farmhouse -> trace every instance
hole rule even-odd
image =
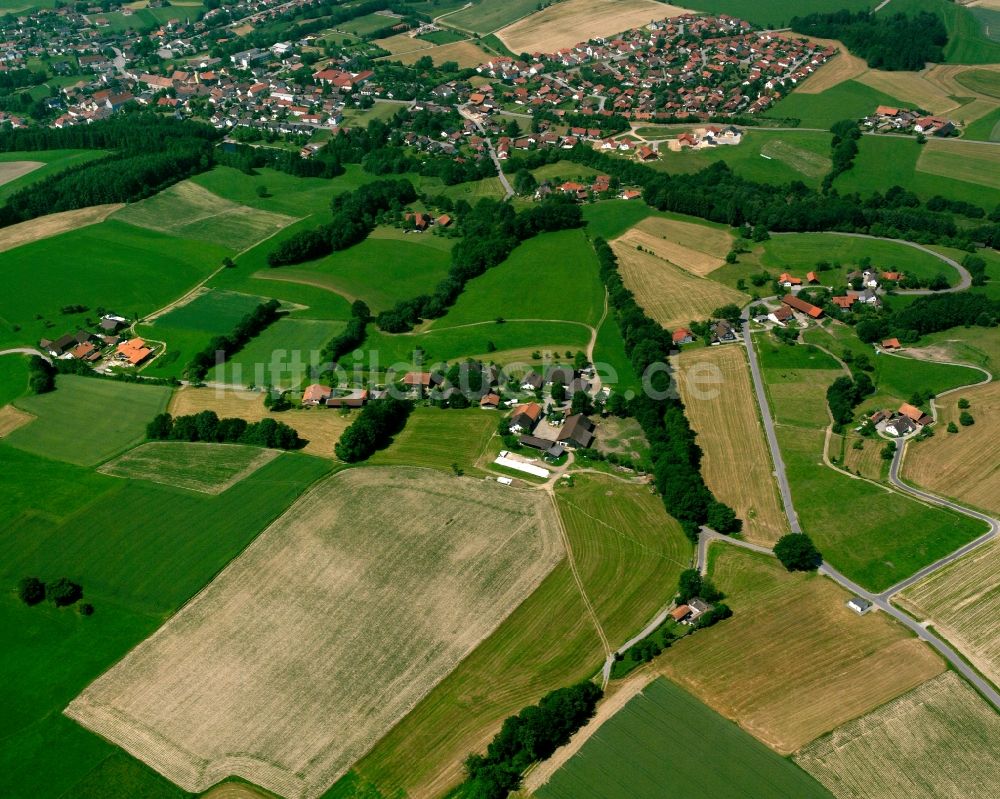
[[[737,337],[733,327],[727,320],[721,320],[712,327],[712,344],[715,345],[727,342],[737,341]]]
[[[924,413],[918,408],[909,403],[903,403],[897,412],[902,416],[906,416],[918,425],[926,425],[933,421],[932,417]]]
[[[481,409],[498,409],[502,398],[497,394],[491,392],[484,395],[480,400],[479,405]]]
[[[852,307],[856,300],[856,297],[852,296],[833,296],[831,300],[834,304],[843,310],[848,310]]]
[[[690,606],[686,604],[682,604],[670,612],[671,618],[676,622],[680,623],[686,620],[690,616],[691,612]]]
[[[594,423],[582,414],[576,414],[567,418],[558,437],[558,441],[571,448],[586,448],[590,446],[594,438],[593,431],[595,427]]]
[[[787,273],[783,273],[779,276],[778,281],[783,287],[790,288],[796,286],[801,286],[803,282],[801,278],[795,277]]]
[[[319,384],[312,384],[307,386],[303,393],[302,402],[302,406],[316,406],[325,403],[330,397],[333,391],[330,387]]]
[[[92,362],[100,359],[100,351],[90,342],[85,342],[77,345],[70,353],[74,359]]]
[[[822,309],[791,294],[787,294],[782,300],[782,303],[793,310],[815,319],[822,317],[823,313]]]
[[[329,396],[325,401],[326,407],[337,408],[356,408],[363,407],[367,402],[369,398],[369,392],[364,389],[359,389],[344,395],[334,396]]]
[[[683,328],[678,328],[672,335],[672,342],[676,345],[689,343],[695,340],[689,329]]]
[[[517,406],[512,413],[510,421],[510,427],[511,431],[516,433],[531,432],[537,424],[541,417],[542,413],[542,407],[537,403],[528,403]]]
[[[402,381],[403,385],[409,389],[421,393],[425,390],[434,387],[440,383],[440,378],[435,374],[428,372],[408,372],[403,376]]]
[[[917,425],[909,418],[903,415],[899,415],[890,419],[885,425],[884,429],[888,433],[894,436],[899,437],[905,436],[913,432],[917,429]]]
[[[536,391],[542,388],[544,382],[542,377],[537,372],[529,372],[522,380],[520,387],[522,391]]]
[[[882,342],[883,349],[888,350],[896,350],[901,349],[901,344],[898,338],[890,338]]]
[[[153,350],[147,346],[142,338],[134,338],[118,345],[115,357],[131,366],[137,366],[141,364],[149,358]]]
[[[794,319],[794,314],[790,307],[783,305],[768,314],[767,318],[778,324],[783,326],[790,320]]]

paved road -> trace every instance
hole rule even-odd
[[[768,404],[758,360],[752,342],[748,310],[744,308],[744,318],[742,324],[742,331],[745,345],[747,349],[753,383],[770,450],[784,510],[789,521],[791,531],[797,533],[802,532],[793,504],[791,492]]]
[[[470,111],[467,106],[459,106],[458,110],[461,116],[472,121],[483,137],[487,147],[489,155],[496,168],[498,177],[505,190],[505,200],[513,196],[515,193],[504,172],[500,161],[498,157],[491,138],[487,134],[477,115]]]

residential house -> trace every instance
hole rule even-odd
[[[726,320],[721,320],[712,325],[712,337],[711,344],[714,345],[737,340],[737,335],[731,323]]]
[[[676,345],[686,344],[694,341],[694,337],[688,329],[684,328],[679,328],[672,333],[672,343]]]
[[[785,305],[782,305],[767,315],[767,318],[779,325],[784,326],[790,321],[794,319],[794,314],[791,308]]]
[[[533,371],[527,374],[522,380],[520,387],[522,391],[536,391],[542,388],[544,382],[542,377],[537,373]]]
[[[537,403],[527,403],[515,407],[510,418],[510,428],[512,432],[519,433],[530,433],[536,426],[542,415],[542,407]]]
[[[907,416],[901,414],[889,420],[884,427],[885,431],[894,436],[900,437],[910,434],[918,428],[914,421]]]

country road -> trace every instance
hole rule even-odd
[[[502,166],[491,139],[485,130],[478,116],[471,111],[465,104],[458,107],[460,115],[472,122],[483,136],[490,157],[497,171],[497,175],[505,190],[504,200],[510,199],[515,193],[504,172]]]
[[[50,363],[52,360],[50,356],[34,348],[28,347],[22,347],[18,348],[13,348],[0,351],[0,356],[13,354],[32,355],[36,355]]]

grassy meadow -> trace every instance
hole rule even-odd
[[[98,159],[106,155],[106,151],[94,150],[63,149],[25,152],[0,152],[0,175],[3,170],[3,164],[20,161],[41,162],[41,166],[17,178],[0,184],[0,204],[4,203],[9,196],[30,185],[70,167]]]
[[[821,128],[827,131],[833,123],[843,119],[859,119],[873,113],[877,105],[888,105],[896,107],[907,107],[901,100],[883,92],[854,80],[848,80],[817,94],[807,94],[800,92],[792,92],[769,109],[765,115],[775,118],[799,118],[803,128]]]
[[[15,355],[0,356],[0,407],[18,398],[26,392],[29,378],[27,357]]]
[[[488,2],[488,0],[479,0],[468,7],[448,15],[444,21],[446,25],[477,33],[490,33],[536,11],[539,5],[533,0],[510,0],[502,3]]]
[[[666,795],[723,799],[741,799],[750,795],[792,799],[829,799],[832,795],[798,766],[781,757],[672,682],[659,677],[613,715],[553,777],[534,794],[539,799],[652,799]],[[683,753],[678,752],[678,741],[684,741]]]
[[[870,0],[775,0],[763,5],[755,0],[691,0],[682,4],[684,7],[715,14],[728,14],[752,22],[758,26],[768,28],[779,28],[787,25],[792,17],[812,13],[827,13],[847,9],[854,11],[869,10],[876,4]]]
[[[409,465],[427,467],[452,472],[452,463],[464,470],[479,470],[480,461],[496,429],[498,420],[497,414],[473,408],[461,410],[418,406],[411,414],[403,431],[398,434],[390,447],[375,453],[369,461],[376,465]]]

